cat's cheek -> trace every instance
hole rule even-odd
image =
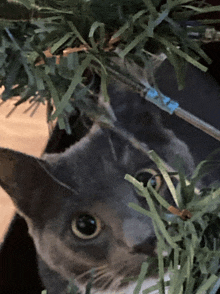
[[[37,253],[39,256],[48,267],[49,268],[59,274],[63,279],[67,280],[71,280],[84,273],[89,270],[98,266],[103,266],[103,260],[98,261],[86,254],[84,250],[74,250],[65,244],[65,242],[57,237],[56,233],[49,230],[44,230],[43,232],[35,230],[33,230],[31,235],[34,241]]]

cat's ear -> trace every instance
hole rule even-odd
[[[46,163],[43,161],[31,156],[15,151],[8,149],[0,148],[0,184],[3,188],[10,196],[21,214],[33,220],[35,219],[39,221],[41,217],[44,213],[49,214],[48,217],[56,214],[56,209],[59,205],[61,195],[66,195],[72,192],[61,183],[56,180],[49,172],[46,168]],[[53,209],[49,207],[53,201]]]

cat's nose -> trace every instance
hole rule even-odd
[[[145,254],[150,256],[154,256],[156,254],[155,250],[156,248],[157,238],[154,236],[150,236],[152,237],[148,237],[145,241],[140,244],[135,245],[132,249],[131,253],[136,254]]]
[[[125,219],[123,223],[123,228],[124,240],[126,244],[129,248],[134,248],[134,247],[146,242],[147,239],[149,239],[151,244],[152,244],[152,236],[154,236],[155,235],[151,219],[146,216],[142,216],[138,215],[134,210],[134,217],[129,219]]]

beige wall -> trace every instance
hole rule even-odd
[[[13,107],[14,101],[6,102],[0,106],[0,146],[9,148],[23,152],[32,155],[36,156],[40,156],[46,144],[48,137],[48,130],[46,122],[46,108],[44,105],[40,106],[34,116],[30,117],[31,110],[27,113],[22,113],[31,105],[28,103],[23,104],[25,105],[20,105],[11,115],[8,119],[6,116],[10,111]],[[6,231],[15,210],[14,206],[8,195],[0,188],[0,242],[1,242],[5,232]]]

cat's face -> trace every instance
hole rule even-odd
[[[114,133],[99,130],[91,133],[61,155],[46,155],[43,160],[38,160],[32,157],[6,149],[0,149],[0,183],[12,198],[20,213],[25,219],[28,225],[29,233],[32,237],[38,254],[40,273],[43,281],[50,294],[65,293],[65,289],[69,281],[75,280],[80,287],[86,285],[91,276],[90,271],[94,268],[93,279],[94,277],[93,287],[101,290],[116,290],[123,286],[122,279],[139,275],[142,262],[156,255],[156,239],[152,223],[150,218],[137,212],[128,206],[131,201],[147,209],[146,200],[138,195],[133,186],[123,178],[126,173],[136,176],[143,182],[149,180],[149,173],[144,169],[152,169],[156,171],[156,167],[147,156],[134,148],[127,142],[117,137]],[[159,175],[152,180],[156,188],[170,201],[168,192]]]

